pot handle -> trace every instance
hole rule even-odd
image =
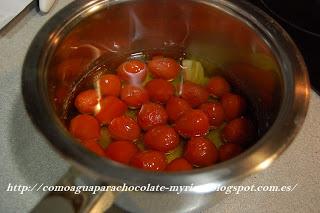
[[[50,192],[37,204],[31,212],[34,213],[53,212],[76,213],[87,213],[116,212],[124,212],[123,210],[113,205],[115,196],[112,192],[108,191],[104,192],[100,192],[100,191],[95,194],[89,191],[81,191],[81,193],[75,194],[74,191],[64,191],[60,190]],[[97,182],[84,176],[77,170],[71,167],[67,172],[56,184],[56,186],[63,186],[61,187],[71,186],[69,187],[75,186],[75,187],[89,184],[94,186]]]

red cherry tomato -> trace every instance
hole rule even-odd
[[[184,99],[193,107],[197,107],[203,103],[207,102],[209,97],[209,95],[207,91],[200,85],[196,84],[192,82],[186,81],[183,85],[182,87],[181,96]]]
[[[175,89],[173,85],[167,81],[162,79],[155,79],[148,82],[145,87],[148,93],[151,100],[151,101],[161,103],[165,103],[174,95],[175,91]]]
[[[106,74],[104,75],[103,75],[99,78],[98,82],[101,93],[101,95],[106,96],[119,96],[121,87],[121,83],[119,77],[116,75],[110,74]]]
[[[127,105],[124,102],[117,98],[113,96],[109,96],[109,97],[104,98],[101,100],[99,105],[100,109],[96,115],[96,118],[103,124],[108,124],[115,118],[120,116],[124,114],[127,109]]]
[[[181,116],[187,112],[192,109],[190,105],[184,99],[177,97],[171,97],[167,103],[166,106],[166,110],[170,121],[175,121]]]
[[[160,125],[148,130],[144,136],[144,143],[148,148],[163,152],[167,152],[175,148],[179,145],[179,136],[172,127],[170,127],[166,125]]]
[[[207,116],[209,120],[210,125],[211,125],[215,128],[219,127],[223,122],[224,122],[225,118],[224,110],[221,104],[217,102],[213,103],[205,103],[201,105],[200,106],[199,110],[200,108]]]
[[[227,93],[229,93],[231,89],[229,84],[223,77],[219,76],[215,76],[210,79],[207,85],[207,91],[212,95],[216,97],[221,97]]]
[[[165,110],[161,105],[153,103],[149,103],[142,105],[142,106],[138,114],[138,122],[142,129],[147,130],[157,125],[166,124],[167,122],[168,116]]]
[[[231,121],[223,128],[222,134],[222,138],[227,142],[241,144],[245,145],[247,143],[251,140],[253,133],[253,129],[251,122],[247,119],[243,117],[239,118],[238,118]]]
[[[226,119],[229,121],[241,116],[244,111],[245,111],[246,107],[246,103],[244,99],[240,96],[235,94],[229,93],[228,93],[223,96],[221,101],[225,114]]]
[[[129,85],[125,85],[121,90],[121,99],[131,108],[140,108],[142,105],[143,104],[148,102],[149,100],[149,96],[147,92],[144,88],[137,86]]]
[[[99,98],[97,93],[94,89],[90,89],[82,92],[78,94],[75,100],[75,106],[80,113],[87,114],[93,114],[95,111],[97,107],[98,101],[99,103]]]
[[[146,151],[140,152],[133,156],[133,157],[130,162],[130,165],[134,167],[143,169],[148,170],[157,171],[161,171],[165,169],[167,163],[166,162],[166,158],[164,153],[156,151],[148,150]]]
[[[180,70],[180,66],[174,59],[163,57],[155,57],[150,61],[148,63],[148,67],[153,76],[157,78],[161,78],[167,80],[171,80],[175,78],[178,74]]]
[[[186,137],[202,136],[209,132],[209,120],[205,113],[200,110],[190,110],[180,117],[177,121],[175,127],[175,129],[181,136]]]
[[[99,139],[100,135],[100,127],[98,122],[93,116],[87,115],[78,115],[71,120],[69,129],[71,134],[76,138],[82,140]]]
[[[121,79],[129,83],[136,85],[138,85],[145,80],[147,73],[147,67],[145,63],[141,61],[137,60],[130,60],[123,63],[118,67],[117,72]]]
[[[183,171],[192,170],[193,166],[184,158],[177,158],[167,165],[166,170],[167,171],[173,172],[176,171]]]
[[[192,164],[196,166],[202,167],[211,165],[217,162],[218,158],[218,151],[214,144],[212,142],[205,138],[201,137],[195,137],[193,138],[187,142],[186,151],[185,149],[184,157]]]
[[[227,143],[223,145],[219,148],[219,159],[221,162],[224,161],[228,160],[240,154],[242,151],[243,150],[241,146],[237,144],[231,143]]]
[[[131,118],[127,116],[123,115],[123,116],[115,118],[112,120],[108,127],[108,130],[112,138],[118,140],[122,140],[133,141],[139,138],[140,134],[140,128],[136,121]]]
[[[98,144],[97,140],[84,140],[86,141],[82,141],[82,145],[89,150],[97,155],[101,157],[106,157],[106,155],[104,149]]]
[[[133,156],[138,152],[138,148],[137,147],[134,143],[126,141],[115,141],[117,142],[112,142],[112,143],[108,145],[105,152],[107,157],[115,161],[125,164],[129,164],[130,161]]]

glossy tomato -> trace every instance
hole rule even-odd
[[[162,79],[155,79],[148,82],[145,87],[149,95],[151,101],[159,103],[165,103],[174,95],[175,91],[175,89],[173,85],[167,81]]]
[[[177,121],[175,127],[175,129],[181,136],[186,137],[202,136],[208,133],[209,129],[209,120],[205,113],[200,110],[190,110],[180,117]]]
[[[210,125],[216,128],[223,124],[225,117],[224,110],[221,104],[217,102],[213,102],[215,103],[205,103],[201,105],[199,109],[201,109],[207,116],[209,120]]]
[[[219,149],[219,160],[221,161],[225,161],[230,159],[238,155],[242,152],[243,149],[242,148],[239,144],[229,143],[224,143]]]
[[[84,91],[80,93],[79,93],[75,99],[75,106],[80,113],[87,114],[92,114],[96,111],[98,102],[99,102],[99,98],[97,93],[96,90],[92,89]]]
[[[246,144],[252,139],[253,135],[252,125],[251,121],[246,118],[243,117],[232,120],[223,128],[222,134],[222,138],[227,142],[241,144],[245,145]]]
[[[180,66],[174,59],[163,57],[155,57],[150,61],[148,63],[148,67],[153,76],[157,78],[161,78],[167,80],[171,80],[173,79],[179,74],[180,70]]]
[[[112,160],[125,164],[129,164],[130,161],[133,156],[138,152],[138,148],[137,147],[134,143],[127,141],[115,141],[108,145],[108,146],[105,151],[106,155],[106,156]]]
[[[123,63],[118,67],[117,72],[118,76],[123,80],[129,83],[136,85],[138,85],[145,80],[147,73],[147,66],[144,62],[137,60],[130,60]]]
[[[111,74],[105,74],[100,77],[98,81],[99,88],[102,96],[119,96],[121,87],[121,83],[120,79],[117,75]]]
[[[165,110],[161,105],[154,103],[147,103],[143,105],[142,106],[138,114],[138,122],[141,128],[142,128],[145,130],[147,130],[157,125],[166,124],[168,119],[168,116]]]
[[[170,121],[175,121],[181,116],[187,112],[192,109],[190,105],[184,99],[177,97],[171,97],[167,103],[166,106],[166,110]]]
[[[244,112],[246,108],[246,103],[244,99],[240,96],[235,94],[229,93],[228,93],[224,95],[223,94],[221,102],[225,113],[226,119],[229,121],[241,116]]]
[[[113,119],[122,115],[126,112],[127,108],[127,106],[124,102],[117,98],[113,96],[109,96],[107,97],[102,99],[99,104],[99,110],[96,115],[96,118],[103,124],[109,124]]]
[[[193,107],[197,107],[203,103],[207,102],[209,97],[209,93],[207,92],[205,88],[200,85],[196,84],[192,82],[187,81],[183,83],[181,94],[181,97],[185,100]]]
[[[72,135],[76,138],[82,140],[88,140],[95,139],[99,139],[100,135],[100,127],[98,122],[93,116],[87,115],[78,115],[71,120],[69,130]]]
[[[217,162],[218,158],[218,151],[216,147],[212,142],[205,138],[201,137],[195,137],[191,139],[187,142],[187,143],[185,151],[184,156],[190,163],[196,166],[202,167],[211,165]]]
[[[147,170],[158,171],[163,171],[166,167],[167,163],[166,162],[166,158],[164,153],[158,151],[148,150],[146,151],[140,152],[133,156],[133,157],[130,162],[130,165],[134,167],[143,169]]]
[[[170,127],[166,125],[160,125],[148,130],[144,136],[144,144],[145,144],[147,148],[153,149],[158,151],[167,152],[175,148],[179,145],[179,136],[172,127]]]
[[[109,125],[108,128],[108,130],[112,138],[118,140],[122,140],[133,141],[139,138],[140,134],[140,128],[136,121],[133,119],[125,115],[118,117],[113,119]]]
[[[121,90],[121,99],[131,108],[140,108],[143,104],[148,102],[149,100],[149,96],[147,92],[143,87],[131,85],[129,84],[127,85],[125,85]]]
[[[215,76],[210,79],[207,85],[207,91],[212,95],[216,97],[221,97],[226,94],[230,92],[231,88],[229,84],[223,77],[219,76]]]
[[[98,144],[97,140],[84,140],[86,141],[82,141],[82,145],[89,150],[97,155],[101,157],[106,157],[105,150]]]
[[[184,158],[177,158],[175,159],[167,165],[166,169],[164,170],[172,172],[179,171],[183,171],[192,170],[193,168],[193,166]]]

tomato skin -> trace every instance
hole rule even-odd
[[[144,136],[144,143],[148,148],[159,151],[163,152],[167,152],[175,148],[179,145],[179,136],[172,127],[170,127],[166,125],[160,125],[148,130]]]
[[[145,88],[147,91],[151,100],[151,101],[159,103],[165,103],[174,95],[175,91],[175,89],[173,85],[167,81],[162,79],[155,79],[150,81],[146,84]]]
[[[193,108],[197,107],[203,103],[207,102],[209,97],[209,93],[207,92],[205,88],[204,88],[200,85],[196,84],[192,82],[187,81],[185,82],[184,83],[182,87],[181,96],[181,97],[189,103]]]
[[[133,141],[139,138],[140,134],[140,128],[136,121],[133,119],[127,116],[124,115],[113,119],[109,125],[108,128],[108,130],[110,134],[113,139],[120,140]]]
[[[151,129],[153,127],[157,125],[167,124],[168,116],[165,110],[161,105],[154,103],[147,103],[143,105],[142,106],[138,114],[138,122],[141,128],[145,130]]]
[[[193,168],[193,166],[184,158],[177,158],[175,159],[167,165],[166,169],[164,170],[172,172],[179,171],[183,171],[192,170]]]
[[[84,140],[86,141],[82,141],[82,145],[87,149],[99,156],[102,157],[106,157],[105,152],[105,150],[98,144],[97,140]]]
[[[99,98],[97,92],[93,89],[89,89],[91,90],[82,91],[84,92],[79,93],[75,99],[75,106],[80,113],[87,114],[92,114],[95,112],[97,105],[99,101]]]
[[[144,62],[137,60],[130,60],[121,64],[117,69],[117,73],[120,78],[125,81],[132,84],[137,85],[138,85],[145,80],[147,73],[147,66]]]
[[[179,74],[180,70],[180,66],[174,59],[163,57],[155,57],[150,61],[148,63],[148,67],[153,76],[157,78],[161,78],[167,80],[171,80],[173,79]]]
[[[235,94],[229,93],[228,93],[223,96],[221,101],[225,114],[226,120],[228,120],[229,121],[241,116],[244,111],[245,111],[246,107],[246,103],[244,99],[240,96]]]
[[[105,151],[107,157],[112,160],[125,164],[129,164],[130,161],[134,155],[138,152],[138,148],[137,147],[134,143],[127,141],[115,141],[108,145],[108,146]]]
[[[231,90],[231,88],[229,84],[223,77],[219,76],[213,76],[209,81],[207,85],[207,91],[212,95],[216,97],[221,97],[226,94],[230,92]]]
[[[121,88],[121,83],[120,79],[117,75],[111,74],[106,74],[104,75],[103,75],[99,78],[98,82],[101,94],[101,95],[106,96],[119,96]]]
[[[98,122],[93,116],[87,115],[78,115],[71,120],[69,130],[71,134],[72,135],[76,138],[82,140],[88,140],[95,139],[99,139],[100,135],[100,127]]]
[[[216,147],[212,142],[205,138],[201,137],[194,137],[187,142],[186,151],[185,149],[184,157],[192,164],[196,166],[202,167],[212,165],[217,162],[218,158],[218,151]]]
[[[222,162],[230,159],[233,158],[238,155],[243,151],[242,147],[238,144],[232,143],[224,143],[219,149],[219,160]]]
[[[187,112],[192,109],[190,105],[184,99],[177,97],[171,97],[167,103],[166,106],[166,110],[170,121],[175,121],[181,116]]]
[[[130,165],[137,168],[154,171],[163,171],[166,167],[167,163],[166,162],[165,154],[158,151],[149,150],[141,152],[140,152],[133,156],[133,157],[130,162]]]
[[[141,87],[128,84],[129,85],[125,85],[121,90],[121,99],[131,108],[139,108],[143,105],[142,104],[149,102],[149,96],[147,92],[144,88]]]
[[[181,136],[186,137],[202,136],[208,133],[209,129],[209,120],[205,113],[200,110],[190,110],[179,118],[176,123],[175,128],[175,129]]]
[[[225,142],[234,143],[244,145],[248,143],[252,138],[253,134],[253,128],[252,124],[247,118],[241,117],[242,118],[238,118],[231,121],[223,128],[222,133],[222,137]]]
[[[127,109],[127,105],[124,102],[117,98],[113,96],[109,96],[105,98],[104,97],[101,101],[100,99],[100,110],[96,115],[96,117],[100,123],[104,124],[108,124],[115,118],[120,116],[124,114]]]
[[[207,116],[209,120],[210,125],[216,128],[223,124],[223,123],[225,119],[225,115],[224,110],[221,104],[217,102],[213,103],[205,103],[201,105],[200,105],[199,109],[201,109]]]

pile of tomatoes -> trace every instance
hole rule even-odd
[[[183,70],[176,60],[162,56],[157,56],[146,62],[138,60],[127,60],[119,66],[114,74],[103,74],[91,89],[80,92],[75,99],[74,104],[79,114],[71,119],[69,126],[70,133],[84,146],[98,155],[124,164],[143,169],[157,171],[180,171],[209,166],[229,159],[241,153],[251,140],[253,131],[251,122],[248,118],[244,117],[246,109],[246,101],[240,96],[232,92],[229,84],[222,76],[214,76],[204,85],[197,84],[187,80],[176,83],[175,79],[182,75]],[[221,128],[220,135],[224,145],[217,147],[214,140],[207,138],[209,131]],[[101,128],[106,128],[112,141],[104,148],[98,143],[101,137]],[[179,147],[183,147],[181,155],[169,161],[166,155]],[[132,114],[127,112],[137,112]]]

